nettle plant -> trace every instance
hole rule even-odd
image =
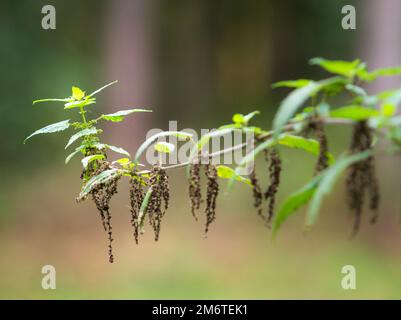
[[[401,67],[379,69],[369,72],[366,65],[359,60],[349,61],[334,61],[315,57],[310,63],[321,67],[335,76],[318,81],[302,79],[274,83],[273,88],[285,87],[293,89],[280,104],[273,121],[273,128],[269,130],[248,124],[258,111],[246,115],[234,114],[232,123],[224,125],[202,136],[197,142],[191,134],[181,131],[164,131],[149,138],[139,147],[133,158],[124,149],[103,143],[100,138],[102,130],[97,127],[102,121],[121,122],[127,115],[137,112],[151,112],[145,109],[130,109],[102,115],[94,119],[86,119],[87,108],[96,103],[95,95],[115,82],[110,83],[88,95],[77,87],[72,87],[72,96],[64,99],[49,99],[37,100],[32,103],[60,101],[64,103],[64,109],[76,109],[80,116],[80,121],[65,120],[45,127],[32,133],[26,140],[38,134],[58,132],[71,128],[76,131],[67,142],[66,149],[80,140],[79,146],[66,158],[66,164],[76,155],[82,155],[82,187],[76,201],[81,201],[91,197],[100,213],[103,226],[108,235],[109,262],[113,262],[110,200],[116,192],[119,179],[125,177],[130,181],[130,204],[131,222],[136,243],[143,232],[146,216],[154,232],[156,242],[159,238],[161,221],[169,206],[170,192],[167,170],[187,166],[188,186],[191,212],[197,221],[197,212],[203,204],[205,215],[205,236],[216,215],[216,202],[219,191],[219,178],[228,180],[227,187],[229,191],[235,181],[241,181],[250,187],[256,212],[275,235],[285,220],[303,206],[309,204],[306,214],[305,227],[310,228],[316,221],[324,197],[331,192],[338,178],[345,172],[347,176],[345,188],[349,207],[355,217],[352,234],[356,233],[359,227],[364,203],[368,202],[372,214],[370,222],[377,222],[380,196],[374,158],[379,154],[392,154],[401,148],[401,116],[397,115],[397,107],[401,100],[401,89],[388,90],[374,95],[369,95],[361,85],[374,81],[379,77],[391,76],[401,74]],[[304,186],[287,197],[275,214],[276,200],[282,169],[280,151],[282,147],[299,149],[312,154],[317,158],[313,177]],[[212,160],[223,154],[244,148],[250,141],[209,154],[207,147],[211,139],[234,132],[253,133],[254,150],[243,157],[237,166],[216,165]],[[325,131],[326,125],[351,126],[353,130],[348,149],[336,158],[331,154]],[[174,151],[175,145],[161,140],[173,136],[192,144],[188,162],[164,166],[161,156]],[[263,156],[267,163],[268,184],[265,189],[260,185],[254,162],[257,156]],[[149,148],[154,148],[159,157],[147,167],[139,162]],[[120,152],[124,157],[112,162],[108,162],[107,151]],[[206,195],[202,196],[201,171],[206,177]],[[380,140],[385,140],[386,150],[373,150]],[[242,176],[243,169],[252,165],[252,170],[248,176]]]

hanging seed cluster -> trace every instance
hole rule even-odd
[[[254,207],[257,211],[257,213],[260,217],[264,218],[262,204],[263,206],[263,194],[261,190],[261,187],[259,183],[258,176],[257,178],[255,167],[254,169],[250,175],[250,180],[252,188],[254,203],[253,202]]]
[[[205,209],[206,217],[205,232],[205,236],[207,236],[210,224],[215,220],[216,214],[216,200],[218,195],[219,189],[219,185],[217,181],[218,176],[217,175],[217,170],[215,166],[211,162],[211,158],[205,167],[205,173],[207,180],[206,208]]]
[[[322,120],[315,117],[310,119],[305,131],[305,136],[309,136],[313,132],[319,144],[319,152],[317,161],[315,167],[315,174],[317,174],[324,170],[328,167],[328,143],[327,136],[324,129],[324,124]]]
[[[189,186],[188,191],[190,200],[191,210],[193,216],[197,220],[196,210],[199,210],[200,206],[202,202],[201,187],[201,179],[200,175],[201,167],[204,166],[205,175],[207,180],[206,195],[205,213],[206,217],[205,226],[205,238],[209,230],[210,224],[215,220],[216,216],[216,202],[219,191],[219,187],[218,180],[217,170],[216,166],[212,163],[211,159],[209,159],[207,164],[203,165],[202,166],[199,162],[195,162],[190,165],[189,174]]]
[[[318,120],[314,122],[314,129],[317,141],[318,141],[320,147],[319,149],[319,153],[317,162],[315,168],[315,172],[318,173],[322,171],[328,167],[328,146],[327,137],[325,132],[323,122],[320,120]]]
[[[347,197],[349,208],[355,213],[355,220],[353,230],[353,235],[356,234],[359,228],[364,201],[365,194],[367,193],[369,197],[369,207],[374,213],[371,222],[373,223],[377,220],[379,202],[380,198],[377,179],[374,166],[374,157],[371,156],[364,160],[356,163],[349,168],[348,175],[346,182]],[[350,147],[350,153],[356,153],[372,149],[372,133],[365,120],[355,123],[353,130],[352,139]]]
[[[160,232],[161,221],[169,205],[170,194],[170,190],[169,186],[168,177],[165,170],[155,165],[152,169],[149,180],[149,184],[152,189],[152,192],[147,209],[147,212],[150,224],[153,228],[155,236],[155,241],[158,241]]]
[[[269,173],[270,183],[264,195],[265,200],[268,201],[267,223],[269,224],[273,217],[276,198],[276,194],[280,183],[280,177],[281,173],[282,165],[281,159],[277,150],[273,149],[269,152],[265,151],[265,156],[268,161],[270,161],[269,169]]]
[[[264,158],[268,165],[269,177],[269,184],[265,192],[263,193],[258,179],[256,173],[256,169],[254,168],[249,177],[252,188],[252,192],[254,201],[254,206],[257,210],[257,214],[269,225],[273,217],[276,199],[276,194],[277,194],[280,182],[280,177],[282,168],[281,161],[278,151],[275,149],[273,149],[269,152],[266,148],[264,151]],[[266,205],[267,214],[265,216],[263,213],[264,202]]]
[[[139,238],[139,216],[140,208],[144,198],[144,194],[143,189],[142,182],[139,176],[134,173],[130,181],[130,202],[131,210],[130,208],[131,214],[131,224],[133,228],[133,233],[135,240],[136,244],[138,244]]]
[[[189,172],[189,185],[188,190],[190,201],[191,212],[196,221],[197,219],[196,211],[199,210],[202,199],[201,192],[200,173],[201,165],[198,163],[194,163],[190,165]]]
[[[92,198],[100,214],[103,226],[108,236],[108,248],[109,262],[113,263],[114,260],[112,244],[113,239],[112,232],[111,216],[109,204],[112,197],[114,195],[117,193],[117,187],[118,181],[120,177],[118,175],[117,177],[106,182],[98,184],[91,192]],[[99,164],[94,173],[94,175],[98,175],[105,170],[109,169],[109,165],[107,161],[103,161],[98,163]]]

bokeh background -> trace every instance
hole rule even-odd
[[[119,83],[100,94],[93,114],[116,111],[121,107],[148,107],[155,111],[151,114],[137,114],[127,118],[125,122],[105,127],[104,139],[109,143],[121,146],[133,153],[150,128],[168,129],[168,120],[177,120],[179,128],[213,128],[230,121],[232,113],[245,113],[257,109],[263,112],[256,123],[269,127],[279,101],[288,93],[284,90],[272,91],[270,87],[274,81],[297,78],[325,77],[324,73],[306,63],[311,57],[320,56],[333,59],[352,59],[358,56],[373,68],[401,64],[401,44],[397,31],[401,26],[401,0],[330,1],[309,0],[295,1],[259,1],[209,0],[199,1],[159,0],[69,1],[53,0],[19,1],[1,0],[0,5],[0,37],[1,41],[0,104],[0,298],[44,299],[65,298],[122,298],[126,299],[205,298],[277,299],[282,298],[401,298],[401,227],[399,222],[401,183],[399,159],[381,158],[377,163],[382,193],[381,217],[376,226],[369,225],[366,212],[359,235],[350,241],[352,219],[345,205],[342,183],[338,183],[335,192],[325,200],[319,222],[311,232],[303,233],[303,210],[285,223],[275,242],[253,210],[251,193],[246,186],[237,185],[232,194],[219,197],[217,218],[207,239],[203,238],[203,223],[194,221],[189,211],[184,169],[171,172],[173,202],[163,222],[160,242],[154,243],[149,231],[136,247],[131,233],[127,184],[122,182],[119,194],[112,200],[115,264],[108,264],[107,241],[93,203],[76,204],[75,199],[80,187],[80,164],[77,159],[64,166],[66,133],[36,137],[24,146],[23,139],[34,130],[67,117],[60,104],[51,104],[32,107],[32,99],[69,96],[72,84],[89,91],[118,78]],[[284,172],[278,202],[306,181],[313,171],[314,159],[300,152],[283,150]],[[355,265],[357,272],[357,291],[341,289],[341,267],[348,264]],[[46,4],[54,4],[57,14],[57,29],[46,31],[41,28],[41,7]],[[41,289],[41,267],[47,264],[55,265],[57,272],[57,290]],[[346,4],[354,4],[357,14],[357,30],[341,29],[341,7]],[[336,154],[348,144],[349,130],[329,128],[331,150]],[[400,79],[392,79],[378,84],[372,91],[382,86],[399,87]]]

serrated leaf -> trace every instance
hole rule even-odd
[[[80,152],[80,149],[76,149],[76,150],[67,156],[65,160],[65,164],[68,164],[71,159],[77,154]]]
[[[162,153],[168,153],[173,152],[175,148],[174,144],[173,144],[166,142],[157,142],[154,147],[157,152]]]
[[[290,88],[300,88],[308,85],[312,82],[313,82],[312,80],[304,79],[299,79],[295,80],[292,80],[280,81],[273,84],[272,87],[273,88],[285,87]]]
[[[370,82],[375,80],[379,77],[393,76],[400,75],[401,73],[401,66],[396,66],[398,67],[380,68],[369,72],[365,70],[360,70],[358,73],[358,77],[362,80]]]
[[[127,165],[131,163],[131,160],[128,158],[121,158],[119,159],[118,159],[114,161],[113,160],[113,164],[117,163],[123,166]]]
[[[123,120],[127,114],[128,115],[132,113],[141,112],[152,112],[151,110],[143,109],[131,109],[127,110],[123,110],[110,114],[102,115],[101,118],[108,121],[117,122],[123,121]]]
[[[92,190],[94,188],[99,185],[99,184],[104,183],[116,177],[121,174],[120,170],[114,169],[110,169],[102,172],[98,175],[93,177],[84,185],[78,198],[79,199],[84,199]]]
[[[118,147],[110,145],[105,145],[107,148],[117,153],[119,153],[127,156],[130,157],[130,156],[129,152],[120,147]]]
[[[70,98],[59,99],[57,98],[49,98],[47,99],[41,99],[35,100],[33,101],[33,105],[37,103],[48,102],[70,102],[74,100]]]
[[[375,116],[378,116],[379,114],[378,110],[374,109],[372,109],[357,105],[351,105],[347,106],[341,107],[331,111],[330,113],[330,117],[335,118],[339,118],[355,120],[356,121],[365,120]]]
[[[310,60],[310,65],[318,65],[327,71],[331,73],[342,75],[346,77],[351,78],[361,69],[361,63],[358,59],[353,61],[333,60],[327,60],[323,58],[318,57]]]
[[[30,135],[25,139],[23,143],[25,144],[26,141],[32,137],[36,135],[41,134],[53,133],[63,131],[69,128],[70,125],[69,120],[70,122],[69,118],[68,120],[61,121],[47,126],[38,130],[37,130]]]
[[[145,150],[154,142],[158,139],[162,137],[171,136],[175,136],[178,138],[184,139],[188,140],[192,138],[193,135],[182,131],[164,131],[150,137],[142,143],[142,144],[138,149],[135,155],[135,162],[136,164],[139,160],[139,159]]]
[[[278,140],[278,144],[292,148],[300,149],[310,153],[316,156],[319,154],[320,150],[320,145],[318,141],[314,139],[311,139],[293,135],[287,134],[283,134]],[[331,164],[335,161],[332,155],[333,154],[328,153],[327,152],[327,157],[330,165]]]
[[[250,180],[246,178],[236,174],[234,169],[231,168],[227,166],[222,165],[218,165],[220,166],[217,166],[217,173],[219,178],[226,179],[230,179],[234,178],[236,180],[244,183],[250,186],[251,186],[251,184]]]
[[[345,87],[347,90],[355,94],[356,95],[360,96],[367,97],[367,95],[366,91],[362,87],[352,84],[347,84]]]
[[[85,136],[97,134],[98,130],[94,127],[91,127],[93,128],[84,129],[71,136],[65,148],[66,149],[77,140],[80,138]]]
[[[66,109],[79,108],[84,107],[88,105],[95,104],[96,102],[95,98],[91,99],[76,101],[69,102],[64,105],[64,109]]]
[[[232,119],[235,125],[236,124],[241,126],[243,125],[247,125],[252,118],[256,115],[260,114],[260,111],[254,111],[246,115],[240,114],[234,114]]]
[[[319,91],[324,88],[339,82],[343,82],[343,79],[336,77],[327,79],[316,82],[311,82],[306,86],[293,90],[281,103],[273,121],[273,126],[276,136],[281,130],[284,125],[291,119],[301,106],[305,103],[307,99],[314,95]]]
[[[397,113],[397,107],[401,102],[401,89],[395,89],[397,90],[393,90],[380,93],[379,96],[383,101],[382,105],[381,106],[381,111],[382,115],[389,117]]]
[[[281,226],[288,217],[293,214],[302,206],[308,203],[314,194],[316,190],[320,177],[316,177],[311,181],[300,189],[295,192],[289,196],[287,198],[282,205],[279,210],[274,220],[272,228],[273,234],[273,238]]]
[[[373,154],[369,151],[365,151],[360,153],[340,158],[336,163],[321,173],[321,178],[318,186],[312,198],[310,206],[306,216],[306,220],[305,225],[308,228],[316,222],[317,218],[323,199],[326,194],[330,193],[334,185],[338,178],[345,169],[351,165],[355,163],[364,160]]]
[[[89,98],[95,95],[106,88],[118,82],[118,80],[116,80],[112,82],[108,84],[107,84],[100,88],[96,90],[86,97],[87,98]]]
[[[86,93],[79,88],[74,86],[72,88],[72,98],[74,98],[76,100],[80,100],[84,98],[85,94]]]
[[[95,155],[91,155],[86,157],[81,160],[83,167],[86,169],[89,163],[96,160],[101,160],[105,158],[106,157],[102,154],[97,154]]]

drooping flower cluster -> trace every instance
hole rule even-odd
[[[374,156],[372,155],[367,158],[354,164],[349,168],[346,183],[347,196],[349,208],[354,212],[355,220],[353,230],[353,235],[355,235],[359,229],[365,194],[367,193],[369,197],[369,208],[375,212],[370,222],[374,223],[377,218],[380,197],[377,178],[375,173],[374,160]],[[367,125],[366,121],[361,121],[354,124],[352,139],[350,147],[350,153],[353,154],[373,149],[372,148],[372,134],[371,130]]]

